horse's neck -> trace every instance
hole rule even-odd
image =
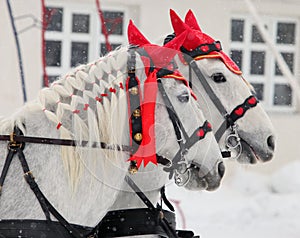
[[[80,161],[85,163],[83,172],[81,171],[80,178],[75,192],[71,189],[68,177],[64,168],[63,160],[61,158],[61,147],[57,146],[33,144],[27,143],[24,150],[25,156],[31,170],[39,186],[44,194],[60,213],[66,219],[71,223],[92,226],[96,225],[102,218],[112,204],[119,190],[121,183],[125,169],[124,167],[112,166],[110,160],[104,156],[96,157],[99,160]],[[23,179],[21,166],[16,156],[12,163],[3,188],[3,193],[0,200],[0,217],[3,219],[45,219],[41,208],[35,196]],[[53,123],[48,120],[42,110],[23,113],[27,114],[23,121],[26,128],[26,135],[59,138],[59,132],[53,129]],[[122,152],[111,152],[121,161],[126,161],[127,155]],[[2,143],[1,152],[1,158],[6,152],[6,145]],[[4,160],[0,160],[0,170],[2,170]],[[115,167],[114,171],[110,167]],[[90,155],[94,155],[92,151]]]
[[[136,174],[130,175],[131,178],[144,193],[147,197],[152,203],[154,206],[159,201],[160,195],[160,190],[163,186],[169,182],[168,175],[166,172],[164,172],[160,166],[150,164],[145,168],[140,168]],[[145,208],[146,206],[144,203],[137,195],[128,184],[124,181],[122,188],[114,204],[111,209],[112,210],[124,209],[139,208]]]

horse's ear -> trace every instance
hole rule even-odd
[[[172,40],[168,42],[168,43],[164,45],[164,48],[167,48],[172,49],[176,51],[179,50],[179,49],[183,44],[185,40],[187,35],[187,31],[185,31],[183,32]]]
[[[173,28],[176,36],[178,36],[187,29],[187,26],[181,19],[174,10],[170,9],[170,17],[172,25]]]
[[[187,13],[185,17],[185,23],[190,27],[195,30],[197,30],[201,32],[202,32],[199,25],[198,24],[197,20],[194,14],[191,9],[187,12]]]
[[[128,40],[129,44],[133,45],[140,46],[147,44],[151,44],[150,43],[145,37],[138,29],[134,24],[132,20],[129,21],[128,29],[128,33],[127,31],[128,36]]]
[[[178,52],[179,49],[183,44],[185,40],[187,35],[187,31],[185,31],[177,37],[176,37],[171,41],[162,47],[159,47],[155,45],[148,45],[145,49],[151,57],[156,67],[159,68],[167,67],[168,65],[173,59]]]

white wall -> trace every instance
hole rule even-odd
[[[12,29],[7,6],[5,1],[0,1],[0,37],[1,35],[0,44],[0,67],[1,71],[0,78],[0,96],[1,100],[0,115],[9,115],[18,107],[23,106],[23,98],[17,53],[14,36]],[[40,43],[41,31],[37,28],[33,28],[30,30],[19,35],[20,39],[21,52],[23,60],[25,78],[26,82],[27,96],[29,100],[36,98],[37,92],[41,87],[41,58]],[[40,8],[39,1],[31,0],[18,0],[14,1],[11,1],[14,16],[21,16],[27,14],[31,14],[40,19]],[[32,24],[33,20],[29,19],[20,20],[16,21],[17,29],[21,30],[25,27]]]
[[[245,4],[240,0],[217,0],[213,1],[177,0],[101,0],[102,7],[113,5],[120,6],[126,4],[130,10],[129,17],[133,19],[140,29],[151,42],[162,43],[163,36],[172,32],[169,17],[169,9],[173,8],[182,18],[190,8],[194,11],[203,30],[215,38],[221,40],[224,50],[228,52],[230,43],[229,35],[230,29],[230,18],[233,13],[248,14]],[[22,94],[15,43],[6,5],[6,1],[0,1],[0,68],[1,72],[0,77],[0,115],[10,115],[15,109],[23,104],[22,98]],[[271,171],[282,166],[283,163],[289,160],[300,159],[300,151],[298,148],[298,138],[300,134],[300,115],[297,113],[276,113],[269,114],[277,132],[278,141],[276,151],[276,157],[272,162],[257,166],[253,166],[248,169],[258,170],[263,172]],[[41,46],[41,33],[39,28],[34,28],[20,35],[20,40],[23,59],[27,93],[30,100],[36,97],[37,93],[40,88],[42,83]],[[285,16],[292,16],[300,18],[300,0],[261,0],[256,2],[256,7],[266,15]],[[27,14],[33,14],[37,19],[41,19],[41,10],[40,1],[32,0],[15,0],[11,2],[15,17]],[[31,24],[31,19],[16,21],[19,30]],[[72,3],[86,3],[95,4],[95,0],[64,0]],[[46,0],[48,4],[56,1],[51,0]],[[296,76],[300,76],[299,72],[296,72]]]

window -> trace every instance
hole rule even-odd
[[[97,11],[94,4],[73,4],[61,3],[54,6],[47,6],[47,12],[46,19],[48,23],[45,36],[46,58],[47,71],[49,80],[54,81],[58,75],[62,75],[68,72],[70,68],[75,67],[80,64],[84,64],[94,60],[108,52],[105,42],[105,39]],[[125,26],[125,22],[127,22],[127,8],[123,7],[117,7],[115,8],[103,9],[103,14],[106,24],[106,28],[112,49],[114,49],[121,45],[126,43]]]
[[[295,101],[292,90],[283,75],[273,55],[264,41],[257,27],[251,18],[246,16],[236,16],[231,21],[231,51],[230,53],[232,58],[242,70],[246,79],[251,83],[255,90],[257,97],[263,104],[267,110],[296,110]],[[297,52],[298,46],[296,41],[297,35],[297,28],[299,24],[297,19],[281,19],[277,17],[264,17],[264,25],[272,37],[274,43],[284,59],[292,73],[297,72],[296,66]]]

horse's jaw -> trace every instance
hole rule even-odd
[[[240,156],[237,158],[238,162],[243,163],[254,164],[258,162],[265,162],[270,161],[274,157],[275,149],[275,141],[274,130],[270,120],[260,105],[256,105],[258,106],[248,111],[245,116],[238,121],[238,125],[237,132],[240,138],[241,146]]]
[[[199,165],[193,164],[190,169],[190,178],[186,185],[185,186],[186,189],[194,191],[205,190],[209,191],[213,191],[217,189],[221,184],[221,180],[224,174],[225,168],[223,162],[221,162],[217,165],[218,169],[218,170],[214,171],[210,170],[205,173],[202,172],[206,170],[205,167]]]

